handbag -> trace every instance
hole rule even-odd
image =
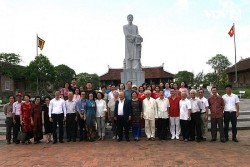
[[[21,141],[21,142],[25,142],[27,134],[27,133],[20,131],[18,133],[17,139]]]

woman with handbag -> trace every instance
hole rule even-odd
[[[33,129],[31,123],[31,113],[32,105],[30,101],[30,97],[29,95],[25,95],[24,98],[25,102],[22,103],[21,106],[20,120],[21,126],[22,131],[20,131],[24,134],[25,138],[22,142],[24,143],[25,142],[26,144],[30,144],[31,143],[30,139],[33,138]]]

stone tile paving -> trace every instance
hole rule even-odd
[[[250,166],[250,130],[240,130],[238,134],[239,143],[235,143],[231,141],[223,144],[218,141],[213,143],[206,141],[200,143],[192,142],[184,142],[176,140],[160,141],[145,141],[145,137],[138,142],[133,141],[127,142],[125,141],[119,142],[109,139],[102,141],[91,142],[59,143],[54,145],[42,143],[37,145],[33,144],[28,145],[22,144],[17,145],[15,144],[7,145],[4,140],[4,136],[0,136],[0,150],[1,154],[0,159],[0,166],[83,166],[90,167],[94,166],[107,167],[133,166],[138,167],[143,166],[157,166],[161,167],[166,166],[244,166]]]

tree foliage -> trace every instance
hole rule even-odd
[[[33,91],[37,89],[38,88],[37,92],[38,94],[42,93],[46,94],[47,93],[47,89],[50,84],[54,82],[55,76],[55,70],[53,65],[52,65],[47,57],[41,54],[35,57],[35,60],[31,61],[28,67],[27,68],[27,76],[29,81],[31,85],[31,88]]]
[[[204,77],[204,81],[206,85],[211,85],[209,84],[216,85],[217,75],[216,73],[207,73]]]
[[[21,56],[14,53],[0,53],[0,82],[1,80],[1,76],[4,75],[14,79],[18,77],[19,77],[20,72],[19,74],[19,72],[17,73],[18,70],[17,69],[21,66],[17,66],[21,61]],[[0,90],[2,90],[1,86],[2,86],[0,83]]]
[[[204,80],[204,74],[202,70],[201,72],[200,72],[195,76],[194,81],[196,85],[198,85],[203,84]]]
[[[88,81],[92,82],[92,87],[94,90],[98,90],[100,85],[100,80],[98,75],[96,74],[80,73],[78,74],[77,75],[77,82],[79,86],[83,86],[85,88],[86,85]]]
[[[214,70],[217,76],[217,77],[215,81],[215,85],[218,85],[220,87],[224,87],[227,81],[227,77],[226,70],[231,64],[227,57],[221,54],[215,54],[217,55],[213,57],[207,61],[207,64],[211,66]]]
[[[179,71],[175,76],[175,80],[178,84],[179,86],[181,82],[184,81],[189,85],[191,84],[191,86],[194,82],[194,74],[192,72],[186,71]]]
[[[55,75],[54,88],[57,89],[63,86],[64,86],[65,82],[70,82],[73,77],[75,77],[75,71],[66,65],[62,64],[55,67]]]
[[[5,75],[12,78],[15,72],[16,72],[15,70],[15,66],[19,64],[21,61],[21,57],[18,55],[14,53],[0,53],[0,73],[1,75]]]

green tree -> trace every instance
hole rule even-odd
[[[214,70],[217,75],[217,78],[215,84],[219,86],[220,87],[224,87],[227,81],[227,77],[226,70],[231,64],[227,57],[221,54],[215,54],[217,55],[213,57],[207,61],[207,64],[211,66]]]
[[[217,79],[217,74],[215,73],[207,73],[204,77],[204,81],[206,85],[210,85],[210,82],[212,85],[216,85],[216,83],[215,83]]]
[[[186,71],[179,71],[175,76],[175,80],[178,84],[179,86],[181,82],[185,81],[188,85],[192,85],[194,82],[194,74],[192,72]]]
[[[0,82],[1,80],[1,76],[4,75],[9,77],[15,79],[15,77],[18,77],[18,74],[16,73],[18,66],[17,66],[21,61],[21,56],[14,53],[0,53]],[[1,86],[2,86],[0,83],[0,90],[2,90]]]
[[[52,65],[47,57],[41,54],[35,57],[35,60],[31,61],[28,67],[27,68],[27,73],[28,79],[31,85],[31,88],[34,92],[36,89],[36,93],[39,94],[47,94],[48,86],[50,86],[53,82],[55,79],[55,70],[53,65]]]
[[[66,65],[62,64],[55,67],[55,75],[54,88],[58,89],[58,88],[62,87],[65,83],[66,82],[70,82],[71,80],[75,75],[75,71]]]
[[[195,76],[194,81],[196,85],[199,85],[203,83],[204,81],[204,74],[202,70],[201,72],[200,72]]]
[[[80,73],[78,73],[76,79],[77,77],[77,82],[79,86],[81,86],[85,87],[87,82],[90,82],[88,81],[92,82],[92,87],[94,90],[98,90],[100,85],[100,80],[98,75],[96,74]]]

